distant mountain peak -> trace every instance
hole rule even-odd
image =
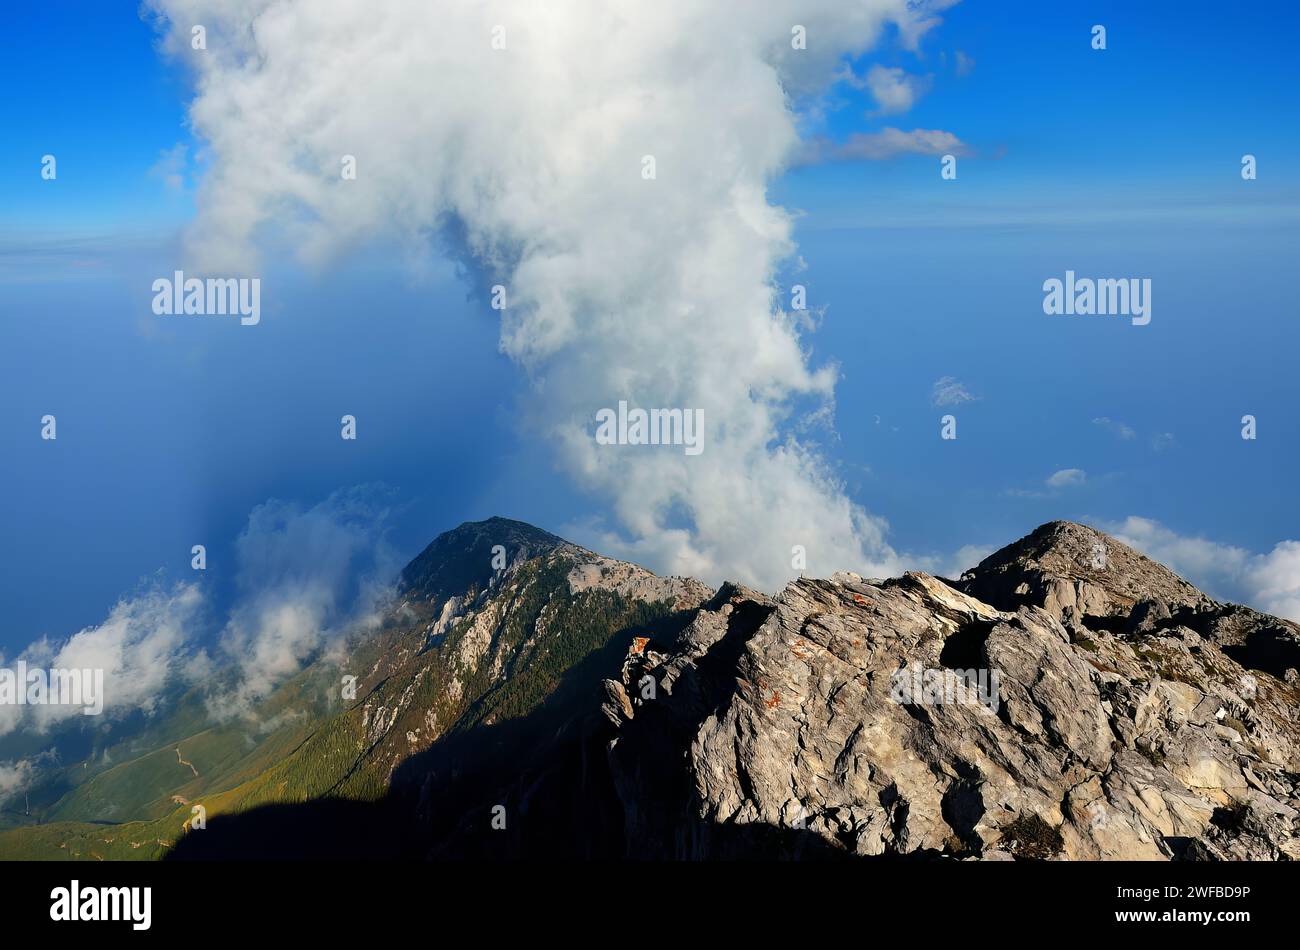
[[[426,600],[439,601],[463,594],[472,587],[486,588],[496,572],[503,556],[507,567],[568,547],[575,547],[560,537],[524,522],[495,516],[481,521],[468,521],[439,535],[402,570],[398,591],[404,596],[416,595]]]
[[[957,587],[1005,611],[1025,605],[1041,606],[1057,613],[1068,607],[1091,615],[1108,616],[1129,613],[1138,603],[1158,601],[1168,606],[1194,608],[1208,605],[1210,598],[1167,568],[1103,532],[1083,524],[1059,520],[1043,524],[1029,534],[993,553],[963,575]]]
[[[467,521],[439,535],[430,546],[444,545],[468,548],[484,540],[494,544],[507,544],[525,545],[540,551],[557,548],[569,544],[565,539],[526,522],[499,516],[493,516],[480,521]]]
[[[498,516],[481,521],[466,522],[441,534],[402,571],[398,592],[404,603],[420,603],[436,612],[428,631],[431,643],[451,629],[452,624],[490,598],[525,565],[566,569],[567,592],[575,594],[590,590],[604,590],[636,601],[669,603],[674,610],[692,608],[713,594],[712,589],[691,578],[661,577],[637,565],[598,554],[530,524]]]

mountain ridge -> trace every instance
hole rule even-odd
[[[1296,720],[1297,625],[1211,600],[1168,569],[1093,528],[1054,521],[990,556],[954,583],[917,572],[878,582],[845,573],[826,580],[799,578],[773,598],[736,588],[726,602],[703,610],[675,647],[609,683],[605,713],[615,727],[614,754],[641,798],[673,804],[636,810],[626,836],[652,857],[797,856],[812,841],[838,855],[985,859],[1294,859],[1300,855],[1300,732]],[[671,756],[655,758],[661,732],[684,736],[687,772],[674,784],[646,785],[672,769]],[[638,702],[632,689],[646,675],[687,686],[656,702]],[[719,649],[729,650],[736,689],[701,667]],[[736,633],[728,615],[746,605],[765,609],[762,621]],[[996,703],[989,703],[976,673],[997,673]],[[1250,643],[1260,636],[1274,647],[1264,665]]]
[[[1296,721],[1300,626],[1211,598],[1163,566],[1092,527],[1052,521],[992,554],[954,581],[915,572],[877,581],[844,571],[826,579],[799,577],[771,596],[729,582],[717,591],[689,578],[663,578],[510,518],[493,518],[444,531],[407,565],[378,632],[352,644],[341,664],[316,663],[275,694],[270,708],[301,717],[257,739],[246,756],[230,758],[236,736],[205,731],[147,752],[151,773],[176,766],[178,743],[198,773],[163,789],[162,815],[108,825],[42,824],[0,833],[0,855],[188,858],[315,855],[320,822],[368,829],[363,843],[344,829],[331,837],[328,856],[690,858],[741,857],[1040,859],[1296,858],[1300,797],[1300,728]],[[113,805],[115,792],[96,776],[78,794],[82,815]],[[181,834],[193,802],[208,808],[210,828]],[[342,675],[356,676],[354,701],[337,694]],[[119,790],[138,766],[115,769]]]

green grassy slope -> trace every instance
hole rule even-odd
[[[413,598],[395,608],[380,632],[353,647],[341,666],[322,659],[282,685],[257,708],[255,719],[214,724],[201,715],[192,695],[183,697],[171,719],[153,724],[150,731],[110,749],[111,764],[70,766],[67,792],[46,810],[41,823],[0,831],[0,858],[93,860],[158,859],[183,834],[194,803],[202,803],[209,818],[273,803],[294,803],[326,796],[372,801],[386,794],[394,768],[441,737],[529,714],[551,695],[567,670],[608,643],[615,633],[629,631],[667,613],[669,605],[632,600],[600,588],[571,593],[566,579],[573,562],[559,555],[544,555],[522,564],[484,599],[476,582],[465,594],[477,609],[455,623],[440,643],[429,644],[426,633],[442,603]],[[359,676],[356,700],[341,699],[338,679],[345,671]]]

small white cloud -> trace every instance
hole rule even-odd
[[[0,805],[29,789],[38,777],[42,769],[57,765],[59,757],[55,750],[48,749],[25,758],[7,762],[0,762]]]
[[[877,115],[896,114],[908,111],[929,86],[929,77],[910,75],[901,68],[876,65],[869,70],[865,79],[865,85],[878,105]]]
[[[1177,442],[1175,435],[1169,432],[1155,434],[1151,440],[1151,448],[1158,453],[1172,448],[1176,446]]]
[[[905,131],[892,127],[887,127],[879,132],[854,134],[842,143],[834,143],[824,139],[815,139],[805,144],[795,164],[812,164],[829,161],[885,160],[908,154],[933,155],[951,154],[957,156],[969,154],[969,148],[954,134],[943,130],[916,129]]]
[[[975,60],[967,54],[958,49],[955,54],[955,69],[956,73],[960,78],[970,74],[973,70],[975,65]]]
[[[1076,468],[1057,470],[1045,481],[1050,488],[1064,488],[1083,484],[1086,480],[1086,472]]]
[[[1132,440],[1136,435],[1135,431],[1125,423],[1105,417],[1099,417],[1092,420],[1093,424],[1100,426],[1110,431],[1122,440]]]
[[[977,398],[971,394],[961,382],[954,377],[945,376],[935,381],[932,387],[930,400],[932,406],[937,408],[956,406],[973,401]]]
[[[14,762],[0,763],[0,805],[30,785],[34,772],[32,762],[27,760],[19,760]]]
[[[186,167],[188,148],[184,143],[178,143],[170,149],[161,150],[158,161],[147,172],[150,177],[161,179],[168,189],[174,191],[181,191],[184,185],[184,174]]]

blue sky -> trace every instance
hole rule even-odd
[[[821,325],[805,339],[816,361],[839,364],[834,435],[822,441],[852,500],[888,520],[894,549],[947,561],[963,546],[996,547],[1055,517],[1115,524],[1135,514],[1176,532],[1261,554],[1298,534],[1294,485],[1300,382],[1290,370],[1299,341],[1293,280],[1300,233],[1295,45],[1300,14],[1291,3],[1263,3],[1230,15],[1212,4],[963,2],[911,52],[888,42],[852,65],[898,67],[929,84],[911,109],[881,116],[869,91],[842,84],[802,130],[838,141],[884,128],[948,130],[965,144],[957,181],[940,181],[936,155],[802,165],[773,183],[772,200],[801,212],[796,233],[803,270],[787,263],[779,279],[805,284]],[[273,497],[309,507],[349,485],[387,486],[389,540],[405,558],[457,522],[501,513],[559,531],[587,522],[602,504],[558,472],[550,452],[513,420],[527,380],[498,348],[499,327],[454,266],[430,251],[428,271],[414,276],[398,248],[378,242],[320,271],[278,259],[263,271],[267,310],[255,334],[235,325],[160,325],[140,288],[169,266],[193,210],[203,144],[188,126],[189,77],[158,52],[156,32],[127,4],[81,3],[22,9],[3,38],[0,167],[0,494],[0,653],[97,623],[146,577],[187,578],[191,544],[208,544],[208,582],[228,601],[235,593],[234,543],[255,506]],[[1150,277],[1155,288],[1152,323],[1043,316],[1041,283],[1071,268],[1081,275]],[[974,398],[952,409],[934,406],[931,387],[950,376]],[[338,439],[338,417],[347,411],[363,421],[358,443]],[[180,188],[169,185],[165,154],[186,155]],[[1069,468],[1087,473],[1081,483],[1053,489],[1047,478]],[[939,440],[939,415],[958,416],[958,440]],[[38,439],[43,414],[58,415],[58,442]],[[1091,24],[1107,24],[1108,49],[1089,49]],[[1241,181],[1242,154],[1258,156],[1259,180]],[[1242,414],[1259,417],[1257,441],[1239,438]],[[41,181],[40,157],[57,155],[58,181]]]

